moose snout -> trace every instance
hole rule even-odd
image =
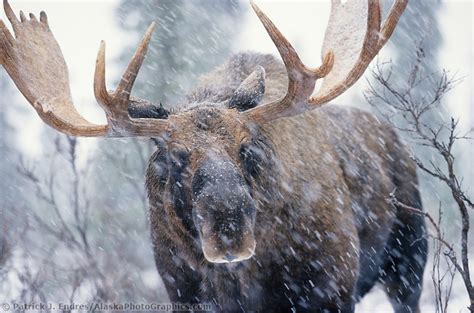
[[[210,154],[207,159],[203,160],[194,175],[192,184],[193,196],[193,216],[195,225],[199,232],[202,249],[205,258],[211,263],[230,263],[242,261],[251,258],[255,251],[256,243],[254,236],[254,231],[256,208],[248,187],[235,164],[226,156]]]
[[[209,262],[216,263],[230,263],[243,261],[252,257],[255,251],[256,243],[254,232],[254,215],[249,216],[239,210],[228,212],[213,212],[205,215],[205,217],[197,223],[199,231],[202,249],[204,256]]]
[[[229,237],[228,235],[218,234],[212,234],[209,236],[202,234],[201,240],[203,253],[207,261],[214,263],[233,263],[246,260],[252,257],[255,251],[256,243],[253,233],[250,230],[244,234],[237,235],[234,237]]]

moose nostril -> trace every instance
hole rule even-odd
[[[229,262],[231,262],[239,257],[236,256],[228,253],[224,256],[224,258],[223,259]]]

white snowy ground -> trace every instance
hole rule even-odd
[[[393,313],[393,310],[388,299],[381,286],[376,286],[367,296],[363,298],[361,302],[356,305],[356,313]],[[462,280],[458,272],[455,277],[451,296],[448,307],[448,313],[469,313],[467,306],[469,302]],[[436,312],[435,304],[434,289],[431,274],[432,265],[430,261],[426,268],[424,278],[424,284],[422,296],[420,303],[420,313],[427,313]],[[474,260],[471,260],[471,269],[474,265]]]

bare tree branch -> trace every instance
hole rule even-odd
[[[365,93],[365,98],[389,124],[399,131],[403,132],[417,144],[426,147],[435,151],[442,161],[442,166],[433,160],[423,161],[414,155],[412,158],[420,170],[445,184],[448,188],[461,216],[461,246],[460,260],[456,255],[453,244],[446,241],[440,228],[440,223],[435,221],[430,214],[399,202],[392,193],[389,200],[392,204],[402,208],[412,213],[424,216],[435,229],[434,239],[448,250],[444,254],[449,261],[447,275],[454,276],[451,265],[460,273],[470,300],[469,310],[474,313],[474,288],[472,284],[469,260],[469,243],[470,215],[469,208],[473,209],[473,203],[471,199],[463,190],[460,177],[455,170],[455,157],[453,149],[458,140],[470,140],[469,132],[464,135],[458,135],[458,129],[459,120],[452,117],[447,121],[441,121],[433,127],[433,121],[428,120],[427,112],[440,111],[443,97],[458,84],[463,80],[451,74],[447,70],[422,76],[420,68],[424,58],[423,48],[419,46],[416,61],[411,70],[405,86],[397,86],[391,82],[392,71],[390,67],[390,62],[376,64],[372,72],[374,82],[369,82],[369,88]],[[437,311],[446,312],[453,281],[448,283],[444,300],[441,296],[442,292],[441,285],[445,277],[437,267],[433,278],[437,295]],[[439,266],[440,256],[440,245],[435,245],[434,261],[435,267]],[[432,91],[420,96],[415,96],[414,89],[423,87]],[[376,88],[376,84],[382,89]]]

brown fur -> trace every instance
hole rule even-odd
[[[150,218],[156,262],[172,301],[196,303],[209,301],[217,311],[288,311],[293,308],[302,311],[352,312],[356,301],[378,281],[400,288],[400,294],[389,294],[398,312],[410,312],[416,309],[426,255],[426,244],[422,238],[424,230],[423,222],[389,205],[385,198],[396,188],[401,199],[411,205],[420,207],[415,167],[393,131],[370,114],[357,109],[330,105],[292,118],[283,118],[261,126],[251,124],[235,111],[226,108],[229,99],[242,81],[260,64],[266,70],[266,90],[263,102],[276,99],[284,94],[287,82],[284,67],[271,56],[244,52],[234,57],[221,67],[202,78],[200,86],[188,95],[180,113],[170,117],[176,126],[169,138],[165,138],[151,159],[147,174],[147,184],[150,200]],[[156,166],[157,162],[171,151],[176,144],[191,155],[185,176],[185,189],[190,187],[192,176],[211,150],[231,161],[247,181],[257,208],[255,231],[256,251],[251,259],[234,264],[213,264],[204,259],[199,240],[190,225],[186,226],[174,207],[169,175],[161,173],[167,166]],[[239,148],[244,144],[257,144],[263,156],[258,175],[251,177],[245,171]],[[417,274],[401,278],[394,269],[400,264]],[[403,229],[404,245],[397,248],[399,232]],[[408,289],[400,287],[402,280],[409,281]],[[188,189],[186,197],[192,204],[192,195]]]

